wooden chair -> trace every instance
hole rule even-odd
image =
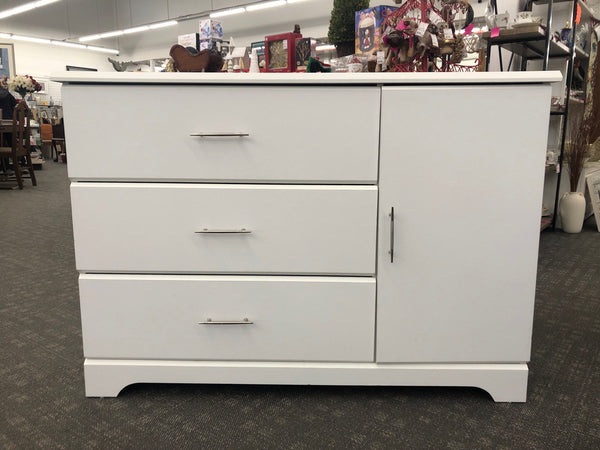
[[[0,158],[6,161],[10,158],[12,161],[12,165],[19,189],[23,189],[23,170],[27,171],[33,186],[37,185],[31,159],[30,128],[31,112],[25,101],[22,101],[14,108],[12,128],[12,147],[0,147]],[[22,161],[24,164],[23,168],[21,165]]]
[[[41,141],[42,151],[44,158],[51,158],[53,154],[53,128],[48,119],[42,119],[40,126]]]
[[[65,154],[63,155],[66,160],[66,147],[64,126],[64,122],[62,118],[58,124],[52,126],[52,135],[53,133],[52,142],[52,148],[56,155],[56,159],[53,160],[58,162],[59,156],[58,150],[57,145],[61,147],[61,155]]]

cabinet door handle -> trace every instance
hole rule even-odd
[[[250,234],[253,232],[250,230],[245,228],[235,229],[209,229],[205,228],[199,231],[195,231],[196,234]]]
[[[240,132],[201,132],[199,133],[191,133],[190,136],[193,137],[248,137],[250,133]]]
[[[204,321],[200,322],[197,323],[200,325],[249,325],[255,323],[247,318],[245,318],[240,321],[241,320],[235,321],[217,321],[210,318],[208,318]]]
[[[390,217],[390,249],[388,252],[390,256],[390,262],[393,263],[394,261],[394,207],[391,207],[391,211],[389,215]]]

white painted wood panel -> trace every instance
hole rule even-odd
[[[398,364],[307,362],[256,362],[210,361],[136,360],[108,359],[86,359],[84,364],[86,395],[92,397],[116,397],[125,386],[138,382],[155,383],[263,384],[318,385],[336,385],[355,386],[359,385],[392,386],[451,386],[478,387],[487,391],[496,402],[526,402],[528,369],[526,364]]]
[[[179,180],[221,182],[369,183],[374,185],[377,181],[379,89],[375,87],[290,87],[280,86],[251,88],[234,86],[225,89],[212,86],[144,86],[68,85],[63,88],[66,133],[69,144],[69,176],[74,179],[149,180]],[[248,132],[246,137],[198,137],[193,133]],[[360,128],[352,126],[359,120]]]
[[[536,269],[549,107],[550,86],[496,86],[383,88],[382,107],[380,182],[377,344],[376,359],[380,362],[521,362],[529,361],[536,276]],[[395,261],[390,263],[390,210],[393,206],[395,210]]]
[[[84,348],[86,358],[177,359],[214,360],[349,361],[374,361],[375,278],[179,276],[128,276],[83,274],[80,278],[80,287]],[[242,321],[246,318],[253,324],[203,325],[207,318],[217,321]]]
[[[408,86],[422,84],[428,85],[432,84],[441,86],[457,84],[467,84],[472,85],[483,84],[544,83],[558,82],[562,80],[561,71],[518,71],[516,72],[422,72],[405,73],[391,72],[369,73],[230,73],[166,73],[90,72],[63,72],[55,73],[50,77],[55,81],[79,84],[101,83],[138,85],[143,84],[160,84],[164,86],[171,84],[259,85],[303,85],[305,90],[310,85],[367,85],[376,86],[382,84],[389,86],[398,85]],[[337,114],[341,108],[335,108]]]
[[[375,274],[377,190],[376,186],[214,185],[189,184],[106,183],[72,183],[71,194],[77,268],[82,271],[111,272],[232,273]],[[197,234],[205,228],[209,230],[252,230],[251,234]]]

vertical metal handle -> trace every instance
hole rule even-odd
[[[390,262],[393,263],[394,261],[394,207],[391,207],[391,211],[389,215],[391,220],[390,221],[390,249],[388,253],[389,253],[390,257]]]

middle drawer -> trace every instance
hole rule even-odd
[[[377,188],[373,186],[224,185],[128,183],[71,183],[71,194],[77,270],[96,272],[296,274],[373,275],[375,270],[377,201]]]

